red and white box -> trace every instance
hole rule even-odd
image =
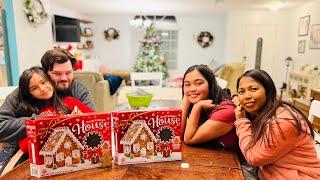
[[[182,156],[181,115],[181,109],[163,109],[159,110],[150,110],[128,111],[112,112],[112,116],[114,125],[114,129],[115,163],[120,165],[155,162],[181,160]]]
[[[28,142],[29,157],[30,161],[31,176],[40,177],[47,176],[97,167],[101,166],[100,160],[106,153],[111,156],[112,145],[111,138],[111,113],[87,113],[89,114],[75,115],[45,116],[36,118],[35,120],[27,120],[26,123]]]

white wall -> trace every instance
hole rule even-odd
[[[15,25],[17,45],[17,49],[19,61],[19,70],[20,74],[27,68],[36,65],[40,65],[40,60],[43,54],[48,50],[53,48],[54,44],[58,44],[53,42],[51,19],[52,19],[53,14],[74,18],[86,18],[86,16],[75,11],[58,6],[53,1],[45,0],[42,1],[49,16],[48,20],[43,24],[36,27],[29,23],[23,10],[23,0],[16,0],[18,1],[13,1]],[[63,46],[67,43],[57,43]]]
[[[177,19],[179,27],[178,57],[178,70],[174,73],[179,74],[183,74],[189,66],[196,64],[209,64],[213,59],[220,64],[222,64],[226,61],[224,49],[225,49],[226,29],[226,19],[224,15],[205,15],[203,16],[177,16]],[[215,39],[212,45],[206,48],[202,48],[197,42],[197,37],[201,31],[208,31],[213,35]]]
[[[276,69],[274,74],[270,74],[275,81],[276,85],[280,86],[281,82],[283,82],[285,78],[285,69],[284,60],[286,57],[292,55],[288,51],[288,38],[290,38],[288,35],[289,28],[288,27],[288,12],[256,11],[236,11],[228,13],[227,21],[226,49],[225,47],[226,57],[227,61],[241,61],[245,55],[244,51],[245,33],[245,27],[248,25],[275,25],[277,28],[276,43],[273,47],[276,49],[275,62],[279,62],[274,66]]]
[[[194,64],[208,64],[213,59],[222,64],[225,60],[224,50],[225,46],[225,17],[222,15],[207,15],[205,16],[177,16],[177,20],[179,29],[178,38],[178,69],[170,72],[172,76],[183,74],[188,67]],[[94,30],[94,53],[101,62],[105,65],[107,69],[132,69],[134,65],[137,54],[137,50],[140,45],[137,38],[132,36],[142,35],[129,27],[129,21],[134,16],[126,15],[99,15],[89,17],[94,23],[92,26]],[[209,48],[202,48],[197,43],[196,36],[202,31],[209,31],[214,35],[215,39],[214,43]],[[105,40],[103,32],[110,27],[113,27],[120,31],[120,38],[117,40],[109,41]]]
[[[40,60],[45,51],[52,47],[51,23],[50,16],[47,22],[36,27],[29,23],[25,14],[23,10],[23,6],[24,0],[13,0],[14,16],[15,26],[17,45],[17,50],[19,61],[19,70],[20,74],[27,68],[36,65],[40,65]],[[43,0],[44,4],[47,9],[48,7],[48,0]]]
[[[132,68],[135,61],[135,55],[130,51],[132,50],[131,45],[132,40],[131,39],[131,32],[129,26],[129,21],[132,16],[124,15],[100,15],[95,16],[91,16],[90,19],[94,23],[90,26],[92,27],[94,36],[90,39],[93,39],[94,46],[93,53],[100,62],[105,66],[107,70],[110,69],[120,69],[127,70]],[[104,31],[111,27],[112,27],[119,31],[120,35],[117,40],[107,41],[104,36]]]
[[[178,69],[170,72],[172,76],[183,74],[186,69],[191,65],[200,63],[207,64],[213,59],[220,64],[232,61],[237,61],[241,60],[243,56],[244,32],[245,26],[249,24],[273,24],[277,26],[277,44],[274,46],[277,48],[276,61],[280,63],[276,67],[276,73],[271,75],[278,85],[285,80],[285,69],[284,60],[287,56],[291,56],[297,64],[319,64],[320,50],[313,50],[309,49],[309,45],[310,31],[308,36],[298,37],[297,33],[298,29],[299,18],[306,15],[311,15],[311,21],[310,25],[320,23],[320,3],[317,2],[293,9],[288,12],[284,11],[277,12],[235,11],[231,12],[226,15],[219,14],[203,15],[176,15],[179,28],[178,55]],[[72,10],[54,5],[54,1],[45,0],[43,1],[48,13],[77,18],[87,18],[93,21],[92,27],[94,35],[92,38],[94,45],[94,49],[90,51],[96,57],[105,65],[107,69],[120,69],[131,70],[134,64],[139,44],[134,36],[138,34],[129,27],[129,21],[134,15],[106,15],[86,16],[78,13]],[[36,28],[28,22],[22,9],[23,1],[13,1],[16,27],[18,52],[20,73],[26,68],[40,63],[40,58],[46,50],[53,47],[51,23],[50,19],[45,23]],[[209,31],[214,35],[215,39],[214,43],[209,48],[201,48],[197,43],[195,36],[202,31]],[[105,40],[103,32],[109,27],[113,27],[120,31],[120,36],[118,40],[109,41]],[[297,42],[302,39],[307,39],[307,46],[304,54],[297,54]]]
[[[294,61],[294,65],[295,69],[299,68],[300,66],[305,64],[314,65],[320,65],[320,59],[319,61],[320,53],[320,49],[309,49],[310,38],[311,26],[314,24],[320,24],[320,1],[312,3],[306,4],[306,5],[295,9],[290,12],[289,27],[290,38],[288,39],[288,43],[289,53],[292,57]],[[299,21],[300,17],[307,16],[305,15],[309,15],[311,16],[310,21],[309,31],[307,36],[298,36],[298,31]],[[301,54],[297,53],[298,41],[301,40],[306,40],[306,42],[305,53]]]

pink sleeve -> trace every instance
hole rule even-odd
[[[250,165],[259,166],[269,164],[275,161],[285,155],[289,152],[295,147],[297,143],[301,142],[305,138],[310,138],[303,133],[297,137],[297,130],[295,126],[292,121],[281,119],[274,119],[272,125],[273,130],[274,134],[273,139],[269,136],[268,137],[271,147],[268,146],[267,140],[260,139],[253,147],[246,151],[245,149],[249,143],[252,138],[251,120],[244,118],[240,118],[235,123],[236,128],[236,132],[239,138],[239,145],[241,150],[247,161]],[[269,134],[269,131],[267,127],[267,134]],[[281,128],[282,132],[280,132],[279,127]]]
[[[215,121],[224,122],[229,124],[233,124],[235,120],[235,116],[234,107],[229,105],[224,105],[226,106],[218,107],[218,109],[214,110],[213,111],[210,115],[209,119]]]

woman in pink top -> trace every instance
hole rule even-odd
[[[242,152],[248,163],[251,165],[259,167],[258,174],[261,179],[320,179],[320,162],[317,158],[316,151],[313,142],[313,133],[311,124],[301,112],[289,104],[276,99],[276,89],[274,83],[270,77],[265,71],[259,70],[248,70],[238,80],[237,84],[238,96],[234,98],[234,102],[238,105],[235,111],[236,119],[235,125],[237,134],[239,138],[239,145]]]
[[[228,148],[237,148],[237,138],[234,127],[235,115],[234,111],[235,107],[232,102],[229,91],[224,90],[219,87],[212,71],[205,65],[194,65],[189,68],[184,75],[182,88],[183,92],[183,99],[181,107],[182,109],[182,124],[184,135],[184,142],[187,144],[197,144],[214,141]]]

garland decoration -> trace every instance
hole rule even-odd
[[[213,42],[214,38],[211,34],[210,32],[206,31],[202,32],[201,31],[197,38],[198,44],[204,48],[206,48],[210,46]]]
[[[118,39],[119,35],[119,30],[118,32],[115,28],[111,27],[104,31],[104,33],[106,40],[110,41],[116,39]]]
[[[41,1],[42,0],[25,0],[24,3],[24,11],[30,23],[34,25],[35,26],[37,26],[44,23],[48,19],[48,15],[45,11],[44,7]]]

